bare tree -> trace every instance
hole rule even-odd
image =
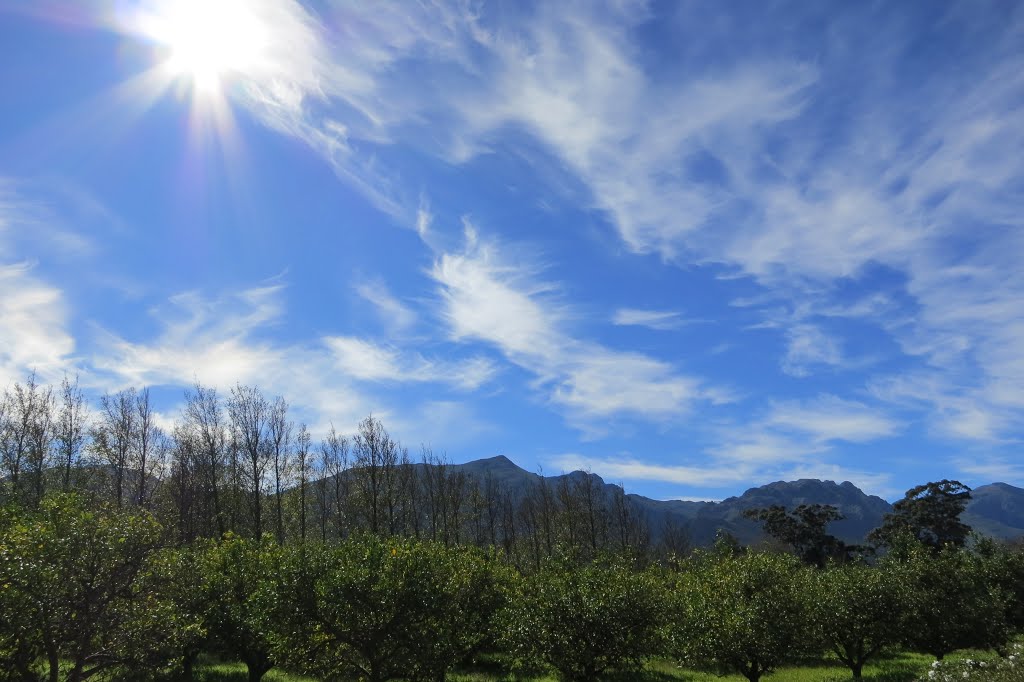
[[[124,500],[124,487],[133,449],[136,430],[136,389],[128,388],[113,395],[105,394],[101,399],[101,409],[99,421],[95,424],[91,439],[94,452],[108,466],[108,473],[113,483],[113,496],[117,506],[121,507]]]
[[[516,496],[510,491],[505,490],[500,493],[500,516],[502,548],[509,559],[514,561],[518,560],[518,530],[516,510],[518,506]]]
[[[193,474],[199,497],[198,501],[205,509],[218,536],[225,532],[225,512],[221,489],[226,470],[228,430],[221,401],[214,388],[206,388],[197,383],[192,391],[185,391],[186,401],[182,416],[183,428],[179,438],[186,435],[194,443],[192,453],[194,468]]]
[[[154,476],[159,474],[167,448],[163,441],[165,436],[156,425],[150,399],[149,389],[145,388],[135,394],[135,420],[133,469],[137,470],[138,476],[135,499],[137,506],[148,506],[147,485]]]
[[[422,526],[421,487],[415,464],[410,460],[407,449],[402,448],[398,471],[399,475],[398,494],[401,501],[401,513],[400,524],[403,533],[416,538],[420,538]]]
[[[541,525],[538,498],[535,488],[521,500],[517,512],[522,532],[527,538],[527,545],[534,570],[540,570],[543,555],[541,541]]]
[[[54,441],[57,461],[61,469],[61,488],[65,493],[72,488],[72,471],[79,463],[85,443],[88,424],[88,410],[76,375],[73,383],[66,375],[61,384],[60,405],[55,424]]]
[[[590,556],[595,556],[598,552],[607,543],[608,515],[605,503],[604,482],[590,471],[586,471],[576,479],[574,486],[582,527],[582,543]]]
[[[28,447],[26,463],[28,472],[31,477],[31,487],[29,493],[29,504],[36,507],[41,501],[45,493],[47,469],[49,465],[53,439],[53,422],[55,410],[55,399],[50,387],[39,387],[33,418],[29,421]]]
[[[350,529],[350,520],[348,516],[350,485],[349,475],[350,457],[350,444],[347,438],[338,434],[332,425],[327,437],[321,442],[320,452],[321,460],[321,477],[318,488],[321,501],[321,531],[322,539],[326,540],[329,520],[333,513],[335,530],[338,538],[344,538]]]
[[[562,541],[568,548],[575,548],[579,547],[581,532],[581,504],[576,487],[571,480],[571,474],[562,476],[557,479],[556,497],[560,507],[560,516],[562,536]]]
[[[49,450],[54,404],[52,392],[48,387],[40,386],[32,372],[24,385],[17,383],[9,390],[4,393],[0,410],[0,455],[4,472],[10,483],[12,496],[18,499],[26,500],[26,493],[37,501],[42,497],[47,454]],[[30,490],[23,490],[24,478],[22,474],[27,472],[32,477]]]
[[[270,445],[272,452],[272,465],[274,481],[276,528],[277,543],[284,544],[283,488],[287,483],[286,478],[290,469],[290,450],[293,425],[287,418],[288,403],[279,396],[270,407],[268,422]]]
[[[311,445],[311,436],[305,423],[301,423],[295,438],[296,444],[295,453],[296,475],[299,493],[298,516],[300,541],[305,542],[307,534],[307,517],[308,503],[307,498],[308,486],[312,470]]]
[[[199,522],[202,516],[198,508],[202,501],[202,485],[203,487],[201,444],[195,433],[187,423],[179,422],[175,426],[170,466],[170,495],[176,511],[179,540],[183,543],[188,543],[196,539],[200,533]]]
[[[444,494],[448,463],[443,455],[435,455],[431,448],[423,445],[421,453],[421,462],[423,466],[423,479],[427,508],[427,518],[431,540],[437,540],[442,531],[442,518],[444,514],[443,506],[445,502]]]
[[[430,448],[424,447],[422,452],[423,478],[427,508],[427,517],[432,539],[440,541],[447,545],[456,544],[461,541],[466,505],[471,502],[470,480],[463,471],[454,470],[444,454],[435,455]]]
[[[244,461],[244,485],[249,490],[254,537],[259,538],[263,531],[262,504],[268,464],[272,452],[269,429],[271,406],[258,388],[239,385],[232,388],[228,404],[233,439],[238,451],[240,460]]]
[[[396,470],[399,459],[399,445],[388,433],[381,422],[370,415],[359,424],[358,431],[353,440],[354,481],[368,530],[376,535],[386,529],[390,533],[395,533],[396,487]]]
[[[446,503],[445,507],[448,513],[445,522],[445,544],[460,544],[462,540],[463,525],[465,506],[468,500],[469,484],[469,479],[464,471],[459,470],[452,473],[447,477]]]
[[[643,558],[649,548],[651,539],[649,525],[646,517],[637,507],[634,501],[626,495],[622,486],[618,485],[613,488],[611,500],[613,533],[620,552],[624,554],[630,553],[637,558]]]
[[[664,559],[674,562],[689,555],[693,549],[693,542],[689,528],[686,524],[682,523],[673,515],[667,515],[663,523],[660,541],[660,549]]]

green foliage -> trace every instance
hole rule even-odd
[[[971,489],[957,480],[945,480],[932,482],[909,489],[903,499],[895,503],[891,514],[886,515],[882,525],[869,535],[869,539],[877,545],[892,546],[901,536],[908,535],[936,551],[948,545],[963,547],[971,529],[959,520],[970,498]]]
[[[491,617],[501,604],[501,568],[490,557],[469,548],[447,548],[439,544],[364,536],[332,546],[302,546],[290,549],[283,564],[274,617],[276,652],[283,660],[308,673],[320,676],[356,675],[374,682],[393,679],[443,679],[446,670],[474,653],[489,637]]]
[[[915,650],[930,653],[938,659],[957,649],[970,648],[982,649],[1003,646],[1008,641],[1007,604],[1008,594],[998,585],[986,580],[987,565],[984,557],[968,551],[951,547],[935,552],[924,546],[916,546],[905,556],[888,558],[881,563],[885,569],[898,573],[910,590],[908,606],[903,623],[905,644]]]
[[[762,522],[765,533],[790,546],[795,554],[806,564],[823,568],[829,560],[846,561],[854,547],[849,547],[842,541],[826,532],[827,523],[845,518],[833,505],[801,504],[792,511],[787,511],[785,507],[776,505],[766,508],[745,510],[744,516],[753,520]]]
[[[218,645],[231,655],[245,662],[249,671],[249,679],[255,682],[274,666],[270,645],[271,613],[280,563],[280,549],[268,534],[257,540],[245,539],[229,533],[218,543],[207,543],[200,558],[203,590],[208,604],[204,614],[206,627]]]
[[[46,679],[76,682],[114,668],[136,670],[161,666],[166,662],[167,646],[177,635],[173,605],[145,588],[150,568],[149,560],[161,537],[161,526],[145,512],[103,508],[91,511],[77,496],[67,495],[47,499],[36,512],[21,514],[8,510],[0,524],[0,639],[4,675],[24,680],[39,679],[38,659],[46,660]]]
[[[904,625],[901,615],[911,607],[910,589],[905,574],[890,567],[874,568],[857,564],[830,567],[813,575],[810,595],[817,634],[842,663],[849,667],[855,678],[861,678],[865,662],[878,656],[885,648],[898,644],[903,639]]]
[[[593,680],[606,670],[619,669],[635,670],[647,658],[661,652],[665,610],[664,590],[652,574],[636,572],[620,565],[605,566],[594,564],[576,568],[552,561],[540,571],[521,580],[512,604],[504,614],[504,641],[507,648],[520,661],[545,663],[555,668],[564,680]]]
[[[767,553],[750,553],[738,556],[712,556],[700,558],[693,570],[680,576],[675,592],[674,620],[671,631],[673,651],[685,662],[726,672],[738,672],[752,682],[813,647],[814,637],[808,594],[808,572],[793,556]]]
[[[143,589],[159,595],[163,602],[171,606],[170,612],[165,613],[163,627],[171,629],[176,635],[173,639],[164,643],[170,661],[177,672],[185,679],[192,678],[192,666],[209,641],[208,616],[214,607],[209,581],[210,575],[205,566],[203,551],[189,547],[161,549],[150,558],[150,569],[144,576]]]
[[[1024,633],[1024,547],[1020,546],[1013,547],[986,539],[980,539],[974,548],[984,564],[984,582],[1003,591],[1006,597],[1006,622],[1011,631],[1017,633]]]

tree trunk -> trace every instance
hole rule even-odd
[[[246,661],[248,673],[248,682],[260,682],[264,676],[273,666],[272,662],[267,661],[265,657],[260,657],[257,659]]]
[[[188,682],[194,679],[194,665],[198,657],[198,651],[190,651],[184,654],[182,662],[182,679]]]
[[[59,651],[54,647],[47,647],[47,655],[49,667],[48,676],[48,682],[58,682],[59,679],[60,665]],[[77,671],[79,666],[75,666]]]

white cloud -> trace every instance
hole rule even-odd
[[[69,331],[70,313],[63,291],[35,274],[36,264],[24,260],[19,250],[17,235],[35,224],[34,212],[14,190],[11,182],[0,178],[0,386],[24,380],[27,374],[35,371],[42,382],[59,381],[64,372],[73,370],[75,342]]]
[[[6,386],[14,381],[22,381],[29,372],[36,372],[42,382],[59,381],[62,374],[72,368],[72,354],[75,349],[74,339],[68,332],[68,312],[61,290],[33,277],[29,265],[21,263],[7,265],[0,263],[0,385]]]
[[[620,326],[643,326],[651,329],[665,331],[679,329],[687,322],[679,311],[667,311],[626,308],[619,308],[612,317],[612,324]]]
[[[851,442],[866,442],[895,435],[900,431],[902,424],[877,409],[873,409],[862,403],[843,399],[830,395],[823,395],[812,401],[783,401],[774,403],[769,413],[762,423],[767,427],[784,431],[797,432],[808,435],[816,442],[840,440]]]
[[[109,331],[100,330],[93,366],[100,374],[83,376],[83,381],[91,380],[96,388],[114,390],[131,386],[190,386],[196,381],[226,391],[237,383],[257,385],[269,394],[284,395],[315,430],[324,430],[332,422],[344,431],[352,428],[362,417],[371,412],[386,421],[404,418],[394,404],[360,387],[364,381],[435,382],[463,390],[473,390],[489,379],[493,369],[489,362],[475,357],[463,362],[430,362],[416,354],[406,354],[354,337],[324,337],[304,344],[269,340],[266,333],[282,322],[285,313],[281,299],[282,285],[271,284],[210,299],[192,291],[172,297],[169,306],[153,310],[163,326],[159,334],[149,340],[131,341]]]
[[[839,366],[843,364],[843,355],[838,341],[816,326],[805,323],[798,323],[786,330],[787,344],[786,354],[781,363],[782,370],[793,376],[800,377],[809,376],[815,368]]]
[[[353,337],[330,336],[323,339],[323,343],[329,348],[337,367],[347,375],[359,380],[401,382],[428,382],[445,383],[462,390],[473,391],[486,383],[494,376],[496,369],[487,358],[477,357],[461,361],[431,360],[417,353],[402,353],[396,349],[379,345],[369,340]]]
[[[401,333],[414,326],[417,321],[417,315],[412,309],[394,297],[383,282],[379,280],[371,280],[357,285],[356,291],[361,297],[375,306],[384,324],[395,333]]]
[[[555,296],[556,286],[540,281],[535,269],[522,259],[509,261],[509,250],[481,239],[474,229],[468,232],[464,252],[440,254],[430,274],[440,286],[443,316],[449,326],[453,340],[482,341],[498,348],[510,361],[537,376],[537,385],[547,388],[551,401],[565,410],[571,422],[593,433],[598,420],[625,415],[642,419],[660,421],[685,414],[696,401],[718,401],[723,394],[682,373],[668,363],[638,353],[615,350],[594,342],[577,339],[567,330],[569,313]]]
[[[971,478],[983,484],[994,482],[1004,482],[1019,486],[1024,484],[1024,467],[1018,460],[995,456],[976,456],[972,457],[958,457],[953,459],[952,464],[961,472]]]

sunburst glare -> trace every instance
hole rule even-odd
[[[154,4],[153,9],[140,20],[140,28],[151,39],[168,50],[168,55],[162,66],[170,77],[188,79],[198,96],[207,96],[219,94],[227,79],[234,77],[244,78],[258,69],[269,40],[269,29],[251,9],[251,4],[241,0],[168,0]]]

